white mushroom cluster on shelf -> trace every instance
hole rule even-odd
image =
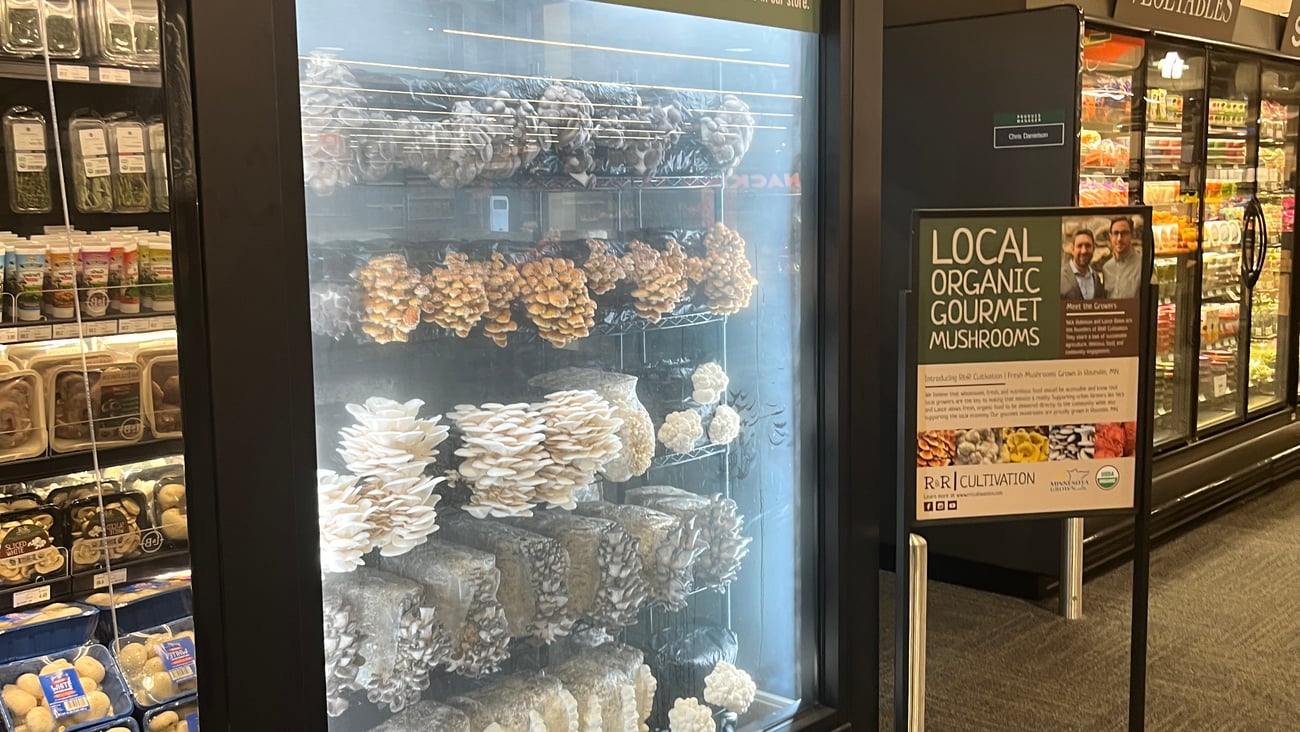
[[[737,714],[745,714],[756,697],[756,684],[748,673],[725,661],[719,661],[712,672],[706,677],[704,696],[706,702]]]
[[[537,487],[537,498],[553,506],[571,510],[575,504],[574,491],[594,482],[596,472],[620,453],[623,446],[618,434],[624,422],[614,415],[614,407],[593,390],[567,390],[548,394],[537,408],[545,423],[545,448],[554,464],[543,467],[541,474],[546,481]]]
[[[545,390],[592,389],[613,406],[612,416],[623,421],[618,433],[622,447],[618,454],[600,468],[600,474],[611,482],[624,482],[633,477],[642,475],[650,468],[654,453],[655,429],[649,413],[639,399],[636,389],[638,381],[636,377],[624,374],[583,368],[564,368],[537,376],[529,380],[529,386]]]
[[[658,440],[670,450],[676,453],[686,453],[691,451],[704,434],[702,419],[699,413],[693,410],[683,410],[668,414],[658,431]]]
[[[464,459],[458,469],[459,475],[471,485],[472,495],[470,503],[462,508],[477,518],[523,516],[531,515],[537,488],[545,482],[540,470],[552,462],[545,448],[545,423],[540,413],[525,403],[508,404],[489,403],[480,406],[458,405],[448,414],[462,433],[463,446],[454,453]]]
[[[426,419],[417,416],[424,403],[420,399],[402,403],[382,397],[372,397],[363,404],[346,405],[358,424],[341,429],[339,454],[356,477],[318,470],[318,500],[320,521],[322,569],[331,572],[348,572],[361,565],[364,554],[377,547],[384,556],[399,556],[424,542],[437,528],[436,505],[441,497],[433,491],[445,478],[425,475],[425,471],[438,455],[437,446],[446,439],[449,431],[437,416]]]
[[[723,445],[729,444],[739,436],[741,421],[739,413],[731,406],[724,404],[718,404],[709,423],[708,432],[709,439],[712,444]]]
[[[716,726],[712,716],[712,711],[709,707],[702,704],[694,697],[677,699],[668,714],[671,732],[715,732]]]
[[[691,378],[693,388],[692,399],[700,404],[706,405],[718,402],[725,393],[729,384],[729,378],[720,365],[715,362],[709,362],[700,366],[692,373]]]

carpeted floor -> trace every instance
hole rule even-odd
[[[1152,557],[1147,729],[1156,732],[1266,732],[1300,729],[1300,483],[1294,483],[1244,503],[1154,550]],[[1131,564],[1089,581],[1084,587],[1085,619],[1067,623],[1054,613],[1055,602],[1038,604],[938,583],[929,585],[927,732],[1122,730],[1127,727]],[[881,730],[892,729],[893,574],[882,574]]]

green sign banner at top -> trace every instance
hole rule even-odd
[[[682,14],[707,17],[814,33],[819,32],[820,0],[600,0],[606,2]]]

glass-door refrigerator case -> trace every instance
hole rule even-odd
[[[340,732],[515,729],[772,729],[825,706],[834,669],[821,650],[836,637],[824,614],[822,428],[822,300],[821,80],[827,52],[818,33],[602,2],[537,0],[408,3],[302,0],[296,4],[296,86],[287,93],[301,135],[280,150],[290,239],[266,262],[290,274],[291,309],[307,317],[285,320],[285,356],[300,364],[298,346],[310,343],[310,389],[290,388],[313,399],[314,467],[289,478],[310,492],[314,556],[300,568],[306,599],[319,592],[323,607],[323,666],[298,669],[321,694],[300,714]],[[212,98],[199,83],[194,97],[200,115]]]

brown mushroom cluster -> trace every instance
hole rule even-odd
[[[424,275],[415,293],[421,297],[420,305],[424,320],[454,332],[461,338],[467,337],[472,329],[489,310],[489,301],[477,267],[471,266],[466,255],[457,251],[446,255],[446,265]]]
[[[594,324],[595,304],[588,293],[586,273],[569,259],[545,257],[539,260],[525,263],[519,268],[524,280],[523,301],[529,319],[537,326],[540,337],[560,349],[577,339],[586,337]]]
[[[587,259],[584,263],[583,268],[587,275],[588,285],[594,295],[602,295],[615,288],[627,275],[622,259],[609,252],[609,247],[606,242],[595,239],[586,239],[586,244],[589,254]]]
[[[363,288],[362,304],[366,315],[366,321],[362,327],[363,332],[379,343],[405,342],[420,321],[419,308],[421,300],[415,291],[421,284],[419,272],[409,266],[405,257],[401,254],[393,253],[373,257],[353,275]]]
[[[687,292],[688,284],[685,274],[686,256],[677,240],[669,240],[663,253],[640,241],[633,241],[629,246],[623,265],[634,287],[631,293],[634,299],[634,307],[639,316],[655,324],[664,316],[672,312]]]
[[[518,329],[518,324],[513,318],[512,303],[522,295],[524,280],[515,266],[505,260],[501,253],[494,253],[489,261],[473,265],[482,281],[482,285],[487,299],[488,307],[484,317],[485,323],[484,327],[485,333],[499,348],[507,345],[508,334]]]
[[[956,452],[956,432],[952,430],[934,430],[917,433],[917,467],[942,467],[950,465]]]
[[[757,280],[752,274],[751,265],[745,254],[746,242],[736,231],[718,221],[704,237],[705,256],[700,258],[690,257],[686,263],[686,274],[691,281],[701,286],[711,312],[721,315],[734,314],[748,306]]]

